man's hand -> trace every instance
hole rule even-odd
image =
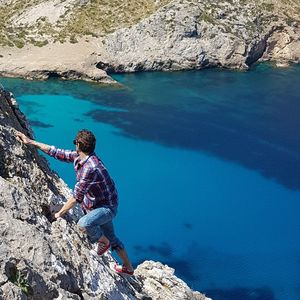
[[[75,206],[76,202],[76,200],[72,197],[68,199],[68,200],[61,209],[60,211],[54,214],[54,218],[57,219],[61,217],[65,214],[72,208]]]
[[[37,148],[41,150],[47,154],[48,154],[49,151],[51,147],[49,145],[42,143],[36,141],[29,138],[24,134],[18,131],[16,131],[16,136],[19,141],[27,145],[32,145]]]
[[[54,218],[57,219],[61,217],[61,213],[59,212],[58,212],[54,214]]]
[[[24,134],[18,131],[16,131],[16,136],[18,140],[25,144],[32,144],[33,142],[34,141],[29,138]]]

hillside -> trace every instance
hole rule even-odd
[[[273,61],[280,65],[286,65],[292,62],[299,62],[300,54],[300,2],[295,0],[260,0],[256,1],[242,0],[175,0],[147,1],[143,0],[125,1],[54,0],[48,1],[39,0],[17,1],[1,0],[0,5],[1,24],[0,29],[0,72],[7,76],[19,76],[31,78],[44,78],[54,76],[111,82],[113,81],[101,70],[112,72],[128,72],[146,70],[168,70],[197,69],[216,66],[247,70],[255,61]],[[34,57],[29,55],[34,52]]]
[[[3,46],[13,46],[21,48],[27,43],[42,47],[44,45],[54,42],[67,42],[76,43],[78,38],[85,36],[101,37],[118,29],[130,26],[149,16],[162,6],[170,2],[170,0],[156,1],[135,0],[135,1],[102,1],[98,0],[94,1],[84,0],[62,0],[42,1],[44,0],[12,1],[5,0],[0,2],[1,28],[1,39],[0,44]]]

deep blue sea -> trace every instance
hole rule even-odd
[[[70,82],[54,79],[44,82],[2,78],[0,82],[16,96],[22,110],[30,120],[37,140],[64,148],[73,149],[72,141],[78,129],[87,128],[95,132],[97,139],[97,152],[108,168],[117,185],[120,196],[119,212],[115,221],[117,234],[126,245],[134,266],[146,259],[159,260],[176,269],[176,274],[194,289],[204,292],[215,300],[300,300],[300,66],[295,65],[287,69],[277,69],[269,65],[259,65],[247,72],[238,72],[223,70],[208,70],[167,73],[142,73],[113,76],[124,86],[120,87],[101,86],[78,81]],[[51,165],[72,188],[75,181],[72,165],[50,159]]]

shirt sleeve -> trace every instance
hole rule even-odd
[[[50,148],[48,152],[48,155],[55,158],[56,159],[66,162],[73,162],[78,155],[79,154],[75,151],[59,149],[54,146],[50,146]]]
[[[92,169],[85,169],[81,175],[79,180],[75,185],[73,193],[73,196],[77,202],[81,203],[83,200],[84,196],[87,192],[94,181],[94,173]]]

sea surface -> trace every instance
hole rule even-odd
[[[269,65],[259,65],[247,72],[239,72],[223,70],[208,70],[167,73],[143,73],[119,75],[113,77],[123,85],[119,87],[102,86],[78,81],[62,81],[57,79],[41,82],[1,78],[0,82],[16,96],[22,110],[31,122],[37,140],[63,148],[73,149],[72,142],[78,130],[84,128],[92,130],[97,136],[97,152],[108,168],[118,187],[120,198],[119,212],[115,220],[117,234],[125,244],[135,266],[145,260],[158,260],[176,269],[176,275],[186,281],[189,286],[217,300],[300,300],[300,65],[295,65],[287,69],[277,69]],[[49,159],[52,168],[72,187],[75,181],[72,165]]]

